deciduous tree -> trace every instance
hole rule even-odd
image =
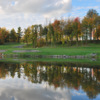
[[[100,37],[100,25],[98,25],[96,29],[95,36],[98,41]]]
[[[79,35],[81,32],[81,26],[80,19],[78,17],[74,19],[73,24],[73,32],[76,38],[76,42],[78,46],[78,39]]]

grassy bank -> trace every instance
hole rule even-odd
[[[73,65],[75,67],[76,66],[83,67],[81,66],[86,67],[88,66],[89,67],[98,67],[96,66],[100,67],[100,59],[96,59],[96,61],[92,61],[92,59],[49,59],[51,58],[44,59],[46,58],[40,59],[34,59],[28,58],[30,59],[26,58],[28,59],[20,58],[4,58],[6,59],[1,59],[0,62],[13,63],[31,63],[32,64],[37,62],[42,63],[52,64],[67,65]]]
[[[36,48],[28,47],[20,48],[16,48],[16,46],[22,45],[24,44],[20,44],[16,43],[18,44],[10,44],[0,45],[0,50],[5,50],[7,51],[2,54],[17,54],[32,55],[73,55],[71,56],[76,55],[89,55],[93,53],[97,53],[100,58],[100,44],[88,44],[87,46],[83,45],[85,46],[69,46],[71,47],[63,46],[65,47],[58,45],[60,46],[54,47],[49,46],[51,47],[44,47]],[[28,52],[18,53],[12,52],[15,50],[38,50],[41,52]]]

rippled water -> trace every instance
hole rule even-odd
[[[92,100],[90,99],[96,100],[100,100],[100,71],[99,66],[93,66],[80,64],[74,63],[76,64],[68,63],[58,63],[48,62],[50,63],[45,62],[41,62],[23,63],[12,63],[0,62],[0,100]]]

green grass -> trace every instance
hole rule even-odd
[[[6,54],[17,54],[32,55],[90,55],[92,53],[97,53],[100,58],[100,44],[90,44],[87,46],[78,46],[66,47],[68,46],[64,47],[60,46],[54,47],[47,47],[33,48],[31,46],[23,48],[14,48],[19,45],[24,45],[22,44],[17,44],[19,43],[16,44],[12,43],[14,44],[10,44],[0,45],[0,50],[5,50],[7,51],[3,53]],[[33,50],[38,50],[41,52],[34,52],[36,53],[32,52],[18,53],[13,53],[14,50],[27,50],[27,49],[31,50],[35,49]]]
[[[40,62],[44,63],[42,62],[46,63],[53,64],[59,64],[66,65],[70,64],[71,65],[75,64],[77,66],[78,64],[80,68],[81,67],[84,65],[84,67],[100,67],[100,59],[95,60],[97,61],[93,61],[90,59],[49,59],[51,58],[44,59],[46,58],[40,59],[36,59],[28,58],[30,59],[26,58],[28,59],[20,58],[16,59],[18,58],[15,59],[11,58],[6,58],[1,60],[0,61],[0,62],[4,62],[8,63],[6,62],[11,63],[29,63]]]
[[[3,45],[0,45],[0,50],[8,50],[12,48],[16,48],[14,47],[21,45],[21,43],[7,43]]]

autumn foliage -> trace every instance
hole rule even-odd
[[[82,19],[78,17],[74,18],[62,19],[60,20],[56,19],[53,21],[44,26],[40,24],[38,26],[37,24],[35,25],[29,26],[23,30],[23,36],[21,36],[22,31],[20,26],[19,28],[18,26],[18,30],[16,33],[15,29],[11,29],[9,32],[6,28],[0,28],[0,44],[3,44],[7,42],[18,42],[22,41],[26,43],[28,45],[30,43],[32,43],[33,47],[37,47],[49,45],[55,45],[60,44],[64,45],[65,43],[69,45],[72,45],[73,42],[77,44],[78,46],[80,40],[81,41],[83,42],[84,41],[87,45],[88,41],[97,40],[99,40],[100,38],[100,17],[98,13],[97,14],[96,10],[95,10],[91,9],[93,10],[89,10],[84,18],[82,18]]]

